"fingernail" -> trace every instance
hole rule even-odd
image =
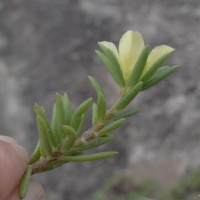
[[[0,135],[0,140],[13,143],[16,144],[17,144],[17,141],[11,137],[2,135]]]

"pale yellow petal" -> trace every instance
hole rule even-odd
[[[144,48],[145,47],[143,38],[141,34],[139,32],[127,31],[122,37],[120,40],[119,45],[119,58],[120,64],[122,68],[123,73],[126,80],[128,79],[139,56],[141,52]]]
[[[175,50],[174,49],[166,45],[160,45],[162,46],[158,46],[153,49],[150,53],[147,60],[142,76],[146,73],[157,60],[162,56],[166,54],[171,53]]]
[[[119,58],[118,52],[116,46],[111,42],[104,41],[102,42],[97,43],[101,46],[101,45],[109,49],[113,52],[117,59]]]

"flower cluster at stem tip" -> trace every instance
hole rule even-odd
[[[175,49],[169,46],[165,45],[156,46],[156,47],[152,49],[149,54],[149,46],[144,44],[144,40],[140,32],[130,30],[123,34],[119,42],[118,48],[111,42],[103,41],[98,43],[102,52],[96,51],[97,54],[107,67],[110,72],[118,84],[123,87],[132,81],[134,82],[132,86],[139,81],[143,81],[143,86],[153,78],[153,75],[158,74],[156,73],[162,64],[169,56]],[[118,67],[118,76],[116,75],[116,71],[112,68]]]

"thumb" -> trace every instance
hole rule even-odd
[[[26,151],[22,146],[18,145],[14,139],[4,136],[0,136],[0,175],[1,179],[0,184],[0,199],[3,200],[7,198],[15,190],[18,185],[23,174],[27,166],[28,162],[28,155]]]

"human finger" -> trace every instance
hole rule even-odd
[[[0,175],[1,179],[0,184],[0,199],[3,200],[7,198],[15,189],[19,183],[22,176],[27,166],[28,162],[28,155],[25,149],[21,146],[16,143],[16,141],[11,138],[2,136],[0,136]]]

